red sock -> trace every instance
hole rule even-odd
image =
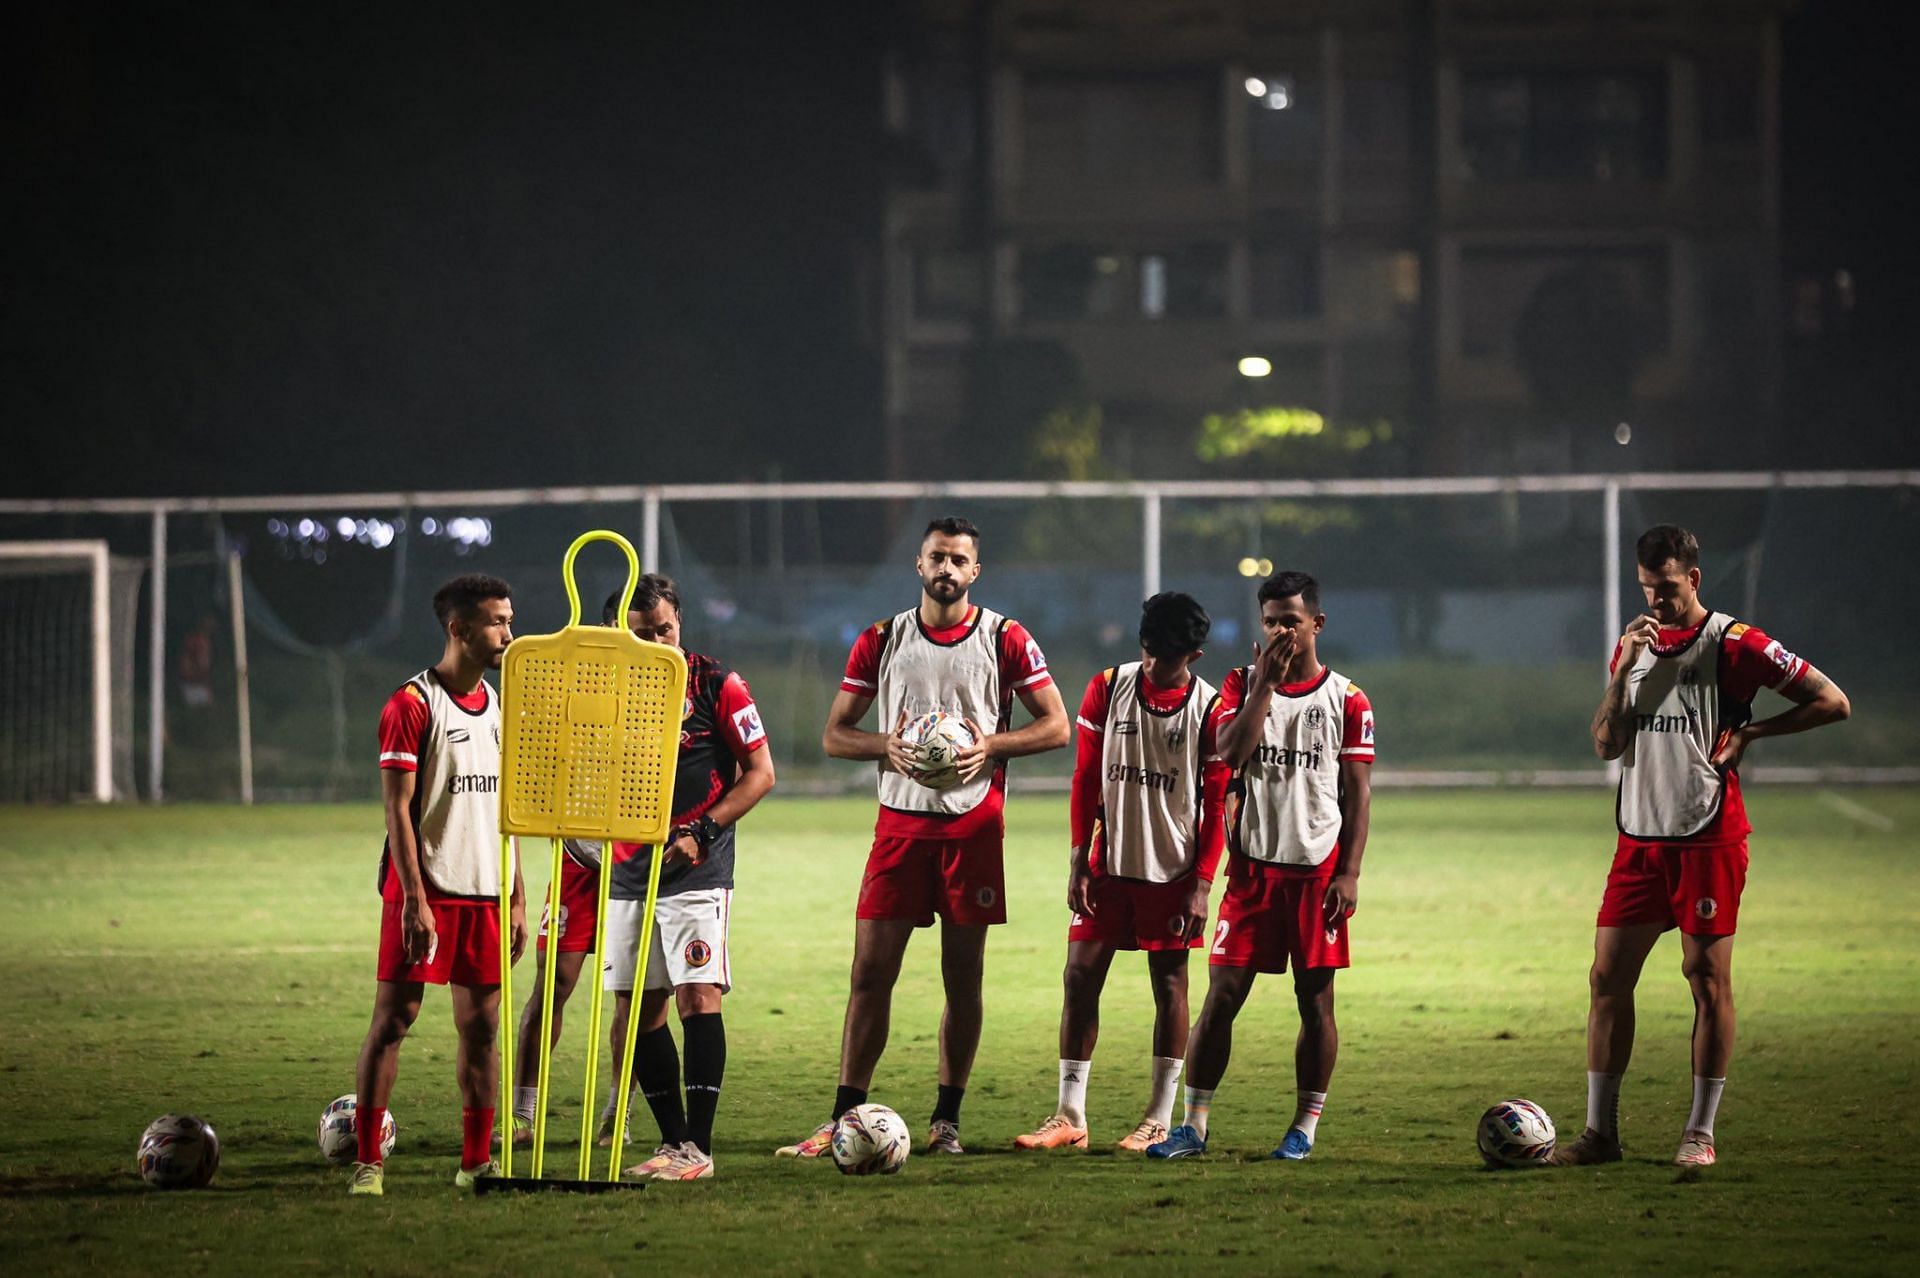
[[[462,1116],[463,1132],[463,1148],[461,1166],[463,1170],[470,1170],[481,1166],[490,1161],[492,1134],[496,1116],[496,1108],[484,1107],[464,1107]]]
[[[357,1160],[362,1163],[383,1163],[380,1138],[385,1124],[387,1111],[385,1107],[369,1107],[356,1110]]]

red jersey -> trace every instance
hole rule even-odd
[[[881,806],[876,826],[876,837],[961,841],[1004,820],[1005,768],[996,766],[988,796],[969,812],[950,818],[903,812]],[[998,648],[1000,686],[1008,694],[1020,694],[1048,686],[1054,682],[1041,649],[1022,624],[1009,618],[1001,629]],[[880,660],[886,642],[885,624],[868,626],[853,644],[839,689],[851,695],[871,700],[879,694]],[[976,620],[977,608],[971,606],[961,622],[946,628],[923,627],[928,638],[938,644],[957,643],[966,636]],[[890,733],[894,725],[882,724],[879,730]],[[981,724],[982,729],[992,732],[995,725]]]
[[[1751,701],[1763,687],[1781,693],[1804,676],[1808,664],[1755,626],[1734,622],[1722,638],[1717,669],[1723,706],[1723,732],[1738,728],[1751,720]],[[1687,838],[1667,841],[1673,844],[1712,845],[1742,842],[1751,831],[1736,770],[1726,773],[1726,789],[1719,812],[1704,829]],[[1683,648],[1701,629],[1697,626],[1659,629],[1655,642],[1659,649]],[[1615,671],[1622,650],[1618,640],[1609,662],[1609,675]],[[1619,837],[1619,846],[1636,845],[1640,842],[1622,833]]]
[[[1070,798],[1070,838],[1073,847],[1090,847],[1090,860],[1098,871],[1104,834],[1100,820],[1104,734],[1111,700],[1113,671],[1100,671],[1090,679],[1076,718],[1076,762]],[[1202,785],[1200,822],[1196,842],[1196,872],[1201,879],[1212,882],[1225,845],[1224,801],[1232,769],[1217,757],[1217,729],[1222,720],[1218,700],[1208,713],[1200,745]],[[1168,713],[1179,709],[1187,693],[1186,687],[1161,688],[1146,678],[1143,670],[1138,686],[1141,698],[1153,711]]]

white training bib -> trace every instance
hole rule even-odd
[[[1659,653],[1652,644],[1643,649],[1627,676],[1627,701],[1631,735],[1622,763],[1617,805],[1617,828],[1629,837],[1648,839],[1684,838],[1702,831],[1719,814],[1726,780],[1711,760],[1721,718],[1719,660],[1722,639],[1734,622],[1729,615],[1712,612],[1693,639],[1679,650]]]
[[[1141,696],[1142,664],[1136,661],[1116,668],[1112,674],[1102,748],[1103,871],[1112,876],[1166,883],[1191,873],[1195,868],[1204,758],[1201,747],[1207,715],[1216,698],[1215,690],[1200,677],[1192,677],[1179,707],[1163,712],[1152,709]]]
[[[1008,707],[1000,682],[999,642],[1006,618],[985,608],[976,608],[973,624],[962,637],[947,645],[928,638],[916,608],[897,615],[889,624],[880,659],[877,696],[880,731],[892,733],[896,724],[935,710],[970,719],[988,734],[1003,728]],[[884,761],[877,765],[879,802],[898,811],[954,816],[973,810],[987,797],[996,769],[990,768],[972,782],[941,791],[932,789],[885,768]]]
[[[499,798],[501,717],[498,694],[483,680],[487,703],[479,712],[460,708],[429,669],[409,681],[423,694],[430,717],[418,763],[415,797],[416,833],[424,879],[442,892],[465,896],[498,897],[500,868]]]
[[[1351,681],[1329,668],[1314,687],[1296,695],[1273,692],[1259,744],[1237,774],[1242,796],[1232,829],[1233,849],[1253,859],[1283,865],[1318,866],[1326,860],[1338,842],[1342,819],[1339,803],[1339,762],[1344,741],[1345,703]]]

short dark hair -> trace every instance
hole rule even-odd
[[[650,612],[663,601],[669,603],[677,616],[681,611],[681,603],[675,582],[663,574],[648,573],[640,576],[628,609]],[[620,625],[618,614],[624,588],[611,593],[603,604],[602,625]]]
[[[1150,656],[1172,658],[1200,650],[1204,645],[1210,632],[1211,620],[1205,608],[1192,596],[1178,592],[1161,592],[1143,603],[1139,632],[1141,646]]]
[[[1308,573],[1292,570],[1280,570],[1268,577],[1261,585],[1257,593],[1257,602],[1279,601],[1298,596],[1310,612],[1317,614],[1319,610],[1319,582]]]
[[[1660,524],[1647,529],[1638,539],[1636,546],[1636,560],[1642,566],[1655,572],[1670,559],[1676,561],[1683,570],[1698,568],[1700,547],[1697,537],[1689,530],[1673,524]]]
[[[979,530],[972,522],[963,517],[955,516],[944,516],[931,520],[923,533],[922,544],[928,537],[936,533],[948,536],[968,536],[974,541],[976,556],[980,550],[981,538]]]
[[[475,573],[461,575],[443,584],[435,593],[432,601],[436,618],[443,629],[454,616],[468,617],[486,600],[512,597],[512,589],[506,581],[490,575]]]

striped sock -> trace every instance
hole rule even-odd
[[[1303,1132],[1310,1142],[1315,1139],[1317,1125],[1325,1104],[1327,1093],[1312,1091],[1303,1088],[1298,1090],[1298,1096],[1296,1112],[1291,1127]]]
[[[1209,1110],[1215,1089],[1203,1089],[1187,1086],[1184,1090],[1184,1108],[1183,1125],[1192,1127],[1202,1140],[1207,1139]]]

